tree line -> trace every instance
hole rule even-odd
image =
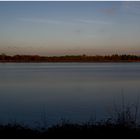
[[[140,62],[140,56],[134,55],[125,55],[127,54],[121,55],[116,54],[112,55],[107,55],[103,56],[99,55],[92,56],[84,55],[73,55],[57,56],[47,56],[31,55],[16,55],[12,56],[4,54],[1,54],[0,57],[0,62]]]

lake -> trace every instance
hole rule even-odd
[[[16,121],[17,122],[23,123],[34,126],[38,126],[44,123],[45,119],[48,126],[54,124],[58,122],[62,119],[70,120],[72,122],[84,122],[90,119],[103,119],[108,117],[113,114],[114,110],[114,106],[120,107],[122,103],[122,95],[124,98],[125,103],[130,105],[134,103],[139,99],[140,89],[140,63],[1,63],[0,66],[0,123],[12,122]]]

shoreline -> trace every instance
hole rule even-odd
[[[20,62],[14,61],[6,61],[4,62],[0,62],[0,64],[11,63],[140,63],[140,61],[116,61],[118,62],[112,61],[103,61],[99,62],[101,61],[97,62],[99,61],[95,62],[83,62],[85,61],[81,62],[75,62],[77,61],[73,62],[75,61],[71,62],[65,61],[66,62],[62,61],[60,61],[56,62],[58,61],[54,62],[34,62],[36,61],[28,62],[24,61]]]
[[[54,56],[48,56],[30,55],[16,55],[12,56],[4,54],[1,54],[0,57],[0,63],[129,63],[140,62],[140,56],[134,55],[125,55],[127,54],[121,55],[116,55],[118,54],[110,55],[103,55],[105,56],[97,55],[93,56],[81,55],[72,55]]]

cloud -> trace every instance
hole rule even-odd
[[[134,1],[136,2],[132,1],[124,1],[126,2],[122,2],[122,4],[124,8],[130,10],[128,9],[139,10],[140,8],[140,2],[136,1],[138,2]]]
[[[18,20],[22,22],[35,23],[50,24],[63,24],[70,25],[85,24],[111,24],[111,22],[107,21],[100,20],[94,19],[96,20],[86,19],[72,19],[67,21],[61,20],[50,19],[42,18],[18,18]]]
[[[116,15],[119,9],[118,5],[116,3],[112,3],[109,7],[105,7],[101,9],[100,10],[99,12],[104,14],[108,16],[112,16]]]
[[[43,18],[19,18],[18,20],[23,22],[27,22],[38,23],[42,23],[55,24],[62,24],[63,22],[59,20],[54,20]]]
[[[111,24],[111,22],[102,20],[97,20],[96,18],[96,20],[82,19],[77,19],[76,21],[81,23],[88,24]]]
[[[82,30],[81,29],[77,29],[76,31],[75,29],[75,33],[80,34],[82,33]]]
[[[107,15],[111,15],[111,16],[116,14],[117,10],[115,7],[112,7],[108,8],[101,10],[101,12]]]
[[[140,2],[138,1],[124,1],[126,2],[122,2],[122,9],[125,13],[129,14],[133,15],[131,14],[138,16],[140,16]]]
[[[114,4],[111,6],[110,7],[101,9],[100,12],[107,15],[108,16],[115,16],[119,11],[119,13],[121,12],[123,14],[128,14],[133,15],[140,16],[140,1],[123,1],[118,5],[117,3],[116,5]]]

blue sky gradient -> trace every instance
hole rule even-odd
[[[96,2],[96,1],[85,1],[77,2],[75,1],[71,2],[65,1],[60,2],[50,1],[26,2],[18,1],[12,2],[0,1],[0,52],[12,55],[15,54],[30,54],[49,55],[84,54],[91,55],[95,55],[102,54],[100,55],[112,54],[116,53],[121,54],[127,53],[128,54],[140,54],[140,2],[126,1],[110,1],[106,2],[100,1]]]

